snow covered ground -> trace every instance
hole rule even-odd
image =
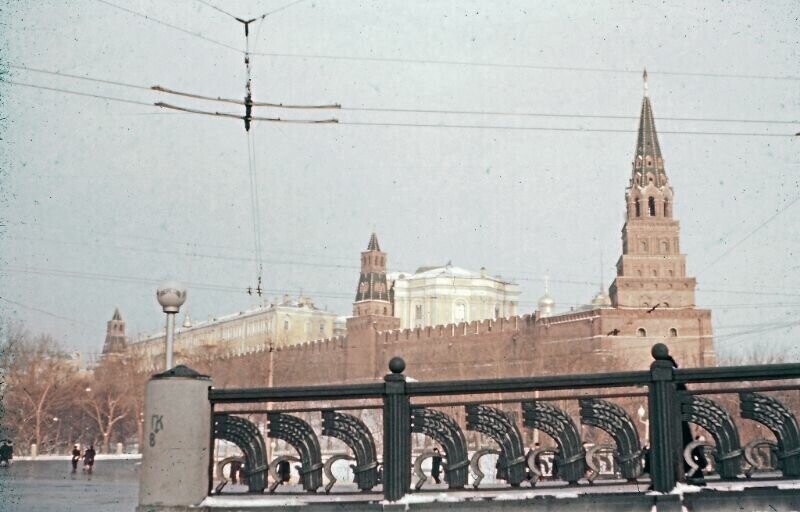
[[[39,458],[35,461],[30,461],[15,459],[10,467],[0,467],[0,512],[46,512],[81,511],[130,512],[135,509],[138,499],[138,473],[139,461],[135,459],[121,459],[117,457],[98,457],[92,476],[79,471],[72,475],[69,458],[54,458]]]

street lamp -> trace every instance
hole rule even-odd
[[[169,281],[161,285],[157,291],[157,299],[163,310],[166,315],[166,370],[173,368],[173,352],[175,323],[175,316],[179,311],[180,307],[186,300],[187,293],[184,287],[178,283],[173,281]]]
[[[649,419],[644,419],[646,414],[645,408],[641,404],[637,411],[637,416],[638,414],[639,421],[645,425],[645,441],[649,444]]]

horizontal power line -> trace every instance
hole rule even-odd
[[[582,119],[604,119],[637,120],[639,116],[616,114],[585,114],[542,112],[522,112],[486,110],[445,109],[411,108],[377,107],[349,107],[338,104],[314,105],[297,105],[269,102],[253,102],[252,106],[289,109],[339,109],[343,111],[364,112],[441,114],[446,115],[481,115],[511,117],[575,118]],[[10,64],[9,67],[21,70],[100,83],[150,91],[154,91],[202,100],[224,102],[244,106],[245,100],[215,96],[209,96],[180,91],[158,85],[148,86],[91,77]],[[705,118],[658,116],[658,120],[688,122],[714,122],[762,124],[800,124],[798,120],[749,119],[733,118]]]
[[[288,119],[253,116],[250,120],[288,124],[332,124],[358,126],[402,127],[425,128],[497,130],[559,132],[611,133],[636,133],[636,130],[630,129],[557,127],[498,125],[466,124],[401,123],[397,122],[345,121],[335,119],[309,120]],[[7,80],[3,83],[94,98],[152,107],[159,107],[186,113],[243,120],[245,116],[228,112],[219,112],[205,111],[177,106],[161,102],[149,103],[139,101],[75,91]],[[792,137],[796,135],[789,133],[784,134],[749,132],[684,131],[675,130],[659,130],[660,134],[719,136],[787,137]]]
[[[637,130],[629,129],[591,128],[559,127],[543,127],[500,125],[460,124],[437,124],[415,123],[389,122],[343,121],[339,121],[338,125],[363,126],[400,127],[421,128],[469,129],[488,130],[535,131],[601,133],[637,133]],[[780,134],[749,132],[731,132],[695,131],[659,130],[659,134],[697,135],[712,136],[744,136],[767,137],[781,137],[786,138],[796,136],[791,133]]]
[[[151,107],[155,106],[154,104],[141,101],[133,100],[90,93],[76,91],[65,89],[45,86],[3,79],[0,82],[18,86],[27,87],[37,89],[74,95],[124,103]]]
[[[61,277],[97,281],[121,282],[133,284],[159,285],[161,281],[150,278],[132,276],[104,274],[37,267],[18,268],[13,266],[7,266],[1,271],[19,274],[43,275],[49,277]],[[262,289],[264,294],[284,294],[295,295],[299,293],[309,295],[313,298],[352,299],[354,294],[310,290],[300,287],[295,288],[277,289],[266,288]],[[233,286],[189,281],[181,281],[190,291],[194,289],[242,294],[247,290],[246,286],[237,287]]]
[[[62,320],[64,320],[77,325],[82,325],[86,327],[94,327],[96,326],[91,326],[87,323],[71,318],[63,316],[32,306],[28,305],[9,299],[5,297],[0,297],[0,301],[3,301],[10,304],[43,314],[52,317]]]
[[[155,249],[138,247],[122,246],[110,244],[80,242],[76,241],[59,240],[11,235],[6,238],[10,239],[21,240],[88,247],[99,247],[134,252],[156,254],[183,256],[228,261],[250,262],[259,261],[256,257],[213,254],[193,252],[188,252],[163,249]],[[264,262],[273,265],[284,265],[310,267],[333,268],[351,270],[359,270],[360,266],[328,263],[318,263],[293,260],[262,259]]]
[[[422,59],[379,57],[347,56],[343,55],[315,54],[275,52],[255,52],[251,55],[286,58],[298,58],[349,61],[357,61],[387,63],[464,66],[499,68],[544,70],[549,71],[591,72],[641,75],[642,69],[608,68],[544,65],[513,63],[481,62],[439,59]],[[648,67],[648,74],[653,75],[702,77],[715,78],[758,79],[799,81],[800,76],[720,73],[660,70],[656,69],[652,71]]]
[[[553,71],[590,72],[627,74],[641,74],[641,69],[610,68],[548,65],[467,61],[440,59],[423,59],[380,57],[372,57],[299,53],[273,52],[251,52],[249,55],[288,58],[320,59],[331,60],[413,64],[467,66],[518,69],[529,69]],[[697,72],[653,69],[650,74],[659,74],[667,76],[680,76],[720,78],[783,80],[800,81],[800,76],[726,73]],[[243,50],[153,17],[112,3],[105,0],[95,0],[108,6],[125,12],[208,42],[243,54]],[[294,2],[273,12],[290,7]]]
[[[146,86],[111,80],[91,77],[55,71],[47,70],[12,64],[8,64],[9,68],[21,70],[36,73],[46,74],[48,75],[74,79],[104,84],[149,91],[151,88]]]

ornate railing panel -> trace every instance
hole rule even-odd
[[[708,398],[683,394],[681,398],[681,405],[682,421],[694,423],[709,432],[714,439],[716,446],[714,456],[716,469],[722,479],[734,479],[742,473],[742,451],[738,431],[729,413],[716,402]]]
[[[422,433],[433,439],[443,447],[446,459],[445,472],[448,485],[450,489],[460,489],[467,485],[468,477],[468,470],[469,462],[465,437],[461,429],[455,421],[449,416],[440,411],[422,407],[414,407],[411,412],[412,432]]]
[[[266,486],[266,473],[267,469],[266,456],[266,449],[263,437],[257,426],[251,422],[243,418],[226,414],[215,414],[214,419],[214,438],[232,442],[243,452],[245,459],[245,474],[247,478],[249,492],[263,492]]]
[[[579,400],[580,408],[581,423],[599,428],[609,434],[616,443],[615,461],[622,477],[629,480],[638,478],[643,472],[642,452],[638,432],[631,418],[623,408],[609,401],[598,399],[589,398]]]
[[[334,437],[344,442],[353,452],[356,462],[354,469],[355,482],[360,490],[371,490],[378,482],[378,465],[374,438],[365,424],[355,416],[325,409],[322,413],[322,435]]]
[[[506,480],[512,486],[519,486],[526,478],[526,461],[520,433],[516,424],[502,410],[484,405],[467,405],[466,409],[467,415],[467,429],[479,432],[492,438],[500,447],[500,453],[497,465],[497,477]]]
[[[618,405],[604,400],[635,398],[637,403],[647,402],[640,419],[648,425],[650,449],[647,459],[652,490],[663,493],[673,490],[677,482],[685,479],[683,453],[691,460],[692,450],[705,444],[701,440],[684,448],[682,432],[690,421],[707,430],[714,439],[715,468],[723,478],[734,478],[741,470],[749,477],[758,468],[766,478],[776,463],[786,477],[800,477],[800,429],[795,417],[782,402],[761,393],[798,390],[797,382],[780,385],[767,382],[800,378],[800,364],[788,364],[678,369],[665,344],[656,344],[651,352],[654,359],[648,371],[423,382],[405,378],[402,358],[394,357],[382,382],[326,386],[209,390],[209,400],[216,410],[214,436],[235,442],[244,452],[250,480],[250,491],[262,491],[266,483],[264,472],[265,444],[254,424],[231,415],[266,414],[269,437],[285,440],[297,450],[299,458],[283,455],[283,461],[299,459],[302,488],[311,492],[322,486],[322,468],[319,441],[309,425],[291,413],[323,414],[322,434],[342,439],[353,452],[358,487],[363,490],[373,489],[380,478],[385,501],[399,501],[412,487],[412,432],[424,433],[442,446],[447,465],[442,466],[451,489],[467,484],[467,455],[464,434],[455,420],[439,411],[444,407],[466,407],[466,429],[491,437],[500,450],[487,450],[478,446],[470,464],[478,487],[483,476],[478,461],[487,453],[498,454],[497,476],[515,487],[526,479],[526,464],[537,478],[546,469],[537,464],[537,455],[554,453],[555,476],[575,485],[591,469],[590,480],[602,471],[607,474],[613,451],[615,470],[631,481],[642,474],[641,442],[630,416]],[[760,439],[752,440],[743,448],[730,414],[716,402],[702,397],[739,393],[741,416],[769,427],[778,442]],[[552,405],[556,399],[581,404],[581,424],[600,428],[614,440],[612,451],[602,444],[584,449],[576,422],[562,410]],[[541,431],[556,440],[557,450],[541,447],[524,454],[518,421],[494,405],[522,403],[522,425]],[[369,400],[363,408],[374,411],[383,431],[382,479],[372,432],[356,417],[335,411],[329,402],[351,401],[337,407],[341,410],[362,408],[363,400]],[[333,483],[331,465],[345,454],[329,458],[328,491]],[[273,410],[276,403],[297,403],[296,409]],[[246,408],[219,412],[226,404],[249,404]],[[253,404],[268,404],[266,409],[255,409]],[[722,383],[736,383],[737,387],[718,386]],[[272,489],[280,483],[275,474]],[[549,395],[560,390],[566,395]],[[208,461],[211,472],[215,460]],[[754,384],[743,388],[741,382]]]
[[[321,461],[320,446],[316,435],[308,423],[294,416],[281,413],[268,413],[268,437],[280,439],[288,443],[295,448],[300,456],[301,468],[300,472],[303,489],[309,492],[315,492],[322,484],[322,471],[323,465]]]
[[[760,393],[746,392],[739,393],[741,416],[746,419],[754,420],[766,426],[775,436],[777,441],[779,466],[785,476],[795,477],[800,475],[800,432],[796,418],[783,403],[774,398]]]
[[[579,431],[573,420],[562,410],[550,404],[540,401],[532,400],[522,402],[524,422],[525,427],[538,429],[555,440],[558,447],[558,452],[554,460],[554,464],[558,469],[553,471],[555,476],[573,484],[583,477],[586,469],[585,460],[585,453],[582,447]]]

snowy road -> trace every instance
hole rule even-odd
[[[138,496],[138,475],[136,470],[138,461],[124,460],[98,460],[91,478],[79,471],[72,476],[69,460],[53,460],[51,461],[15,461],[10,468],[0,468],[0,512],[51,512],[100,510],[110,512],[132,512],[136,507]]]

